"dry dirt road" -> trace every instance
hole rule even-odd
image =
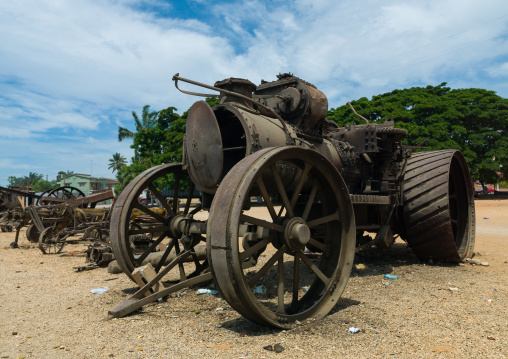
[[[111,275],[104,269],[76,273],[72,267],[84,265],[83,245],[67,245],[61,255],[44,255],[21,235],[21,249],[10,249],[14,233],[0,233],[0,358],[160,358],[195,357],[260,358],[316,357],[362,358],[508,358],[508,200],[484,200],[476,202],[477,223],[476,258],[489,262],[489,266],[420,263],[403,243],[397,243],[386,253],[368,252],[359,256],[356,261],[367,264],[367,269],[354,271],[340,302],[330,315],[319,321],[306,322],[292,330],[284,331],[268,329],[251,323],[241,317],[216,295],[196,295],[196,289],[186,289],[180,298],[175,295],[166,302],[148,306],[143,311],[125,318],[103,321],[108,310],[119,303],[136,289],[125,275]],[[281,353],[267,351],[263,347],[279,343],[285,350]],[[90,289],[108,286],[109,292],[99,295],[92,294]],[[387,273],[398,275],[398,280],[387,280],[382,276]],[[348,333],[350,326],[362,329],[356,334]]]

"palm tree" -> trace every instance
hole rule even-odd
[[[141,121],[136,112],[132,110],[132,115],[134,119],[136,127],[136,132],[140,132],[144,130],[152,128],[156,125],[158,112],[157,111],[149,112],[150,105],[144,105],[142,112]],[[123,139],[130,138],[134,138],[135,132],[130,131],[126,128],[119,126],[118,140],[121,142]]]
[[[109,161],[109,165],[108,169],[112,169],[112,172],[114,172],[117,170],[118,170],[127,164],[126,158],[119,153],[115,153]]]

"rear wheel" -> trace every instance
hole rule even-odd
[[[424,260],[431,259],[454,262],[459,262],[472,255],[474,249],[475,233],[475,213],[472,183],[465,159],[461,152],[456,150],[445,150],[441,151],[421,152],[415,154],[408,160],[403,178],[403,212],[405,229],[404,238],[415,253],[418,258]]]

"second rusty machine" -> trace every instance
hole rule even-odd
[[[469,171],[463,154],[458,149],[412,153],[413,149],[402,144],[407,132],[394,126],[394,122],[354,124],[342,127],[326,118],[328,108],[327,97],[313,85],[290,74],[279,74],[276,81],[261,83],[258,87],[246,79],[230,78],[210,86],[183,78],[176,74],[173,79],[177,88],[180,81],[217,91],[218,95],[180,91],[194,95],[220,98],[220,103],[211,108],[206,101],[195,102],[189,110],[183,148],[183,162],[160,165],[143,172],[128,185],[115,203],[111,218],[111,240],[114,253],[120,267],[129,276],[151,256],[157,258],[154,268],[157,275],[135,294],[109,312],[113,316],[124,316],[147,303],[201,282],[212,280],[223,298],[244,317],[259,324],[282,328],[289,328],[297,321],[323,317],[335,306],[345,287],[352,268],[355,252],[373,245],[383,248],[390,246],[397,235],[406,241],[419,259],[458,262],[471,255],[474,247],[475,229],[473,193]],[[164,211],[156,211],[138,201],[139,195],[147,188]],[[173,198],[187,197],[180,203],[175,200],[169,203],[163,194],[169,187]],[[145,246],[136,246],[134,238],[141,235],[150,238]],[[206,243],[206,256],[199,256],[197,248]],[[145,214],[132,221],[133,210],[140,210]],[[200,200],[192,199],[196,189],[200,192]],[[162,289],[154,292],[151,288],[162,283]]]

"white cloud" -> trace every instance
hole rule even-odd
[[[16,156],[1,154],[0,162],[10,164],[0,169],[0,183],[6,172],[15,170],[14,163],[32,163],[36,168],[58,167],[50,162],[61,161],[61,166],[97,161],[94,156],[104,156],[104,164],[113,152],[120,152],[130,159],[128,144],[117,142],[117,126],[132,126],[131,110],[139,112],[146,103],[156,110],[175,105],[182,114],[197,98],[178,93],[170,79],[174,73],[209,84],[230,76],[247,78],[256,83],[262,79],[274,81],[276,73],[289,71],[316,85],[328,96],[330,107],[337,107],[349,100],[402,88],[448,82],[451,87],[478,87],[494,90],[504,97],[508,96],[508,40],[508,11],[505,0],[485,0],[480,6],[473,0],[434,0],[423,2],[389,1],[276,0],[272,1],[254,0],[232,3],[189,1],[192,6],[199,6],[207,16],[203,18],[182,17],[170,3],[158,0],[100,1],[49,1],[24,0],[0,2],[0,127],[4,142]],[[74,150],[60,150],[60,141],[74,140]],[[33,152],[42,153],[40,162],[29,162]],[[139,8],[164,11],[164,17]]]

